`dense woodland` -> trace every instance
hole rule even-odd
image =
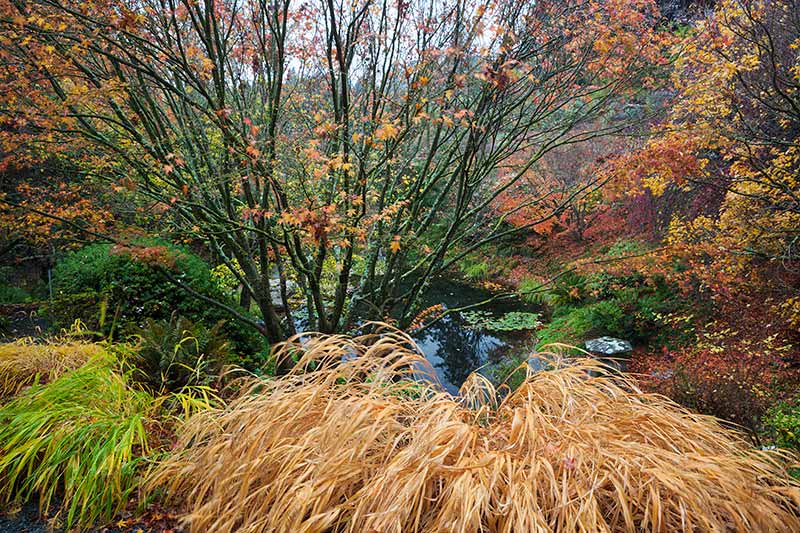
[[[195,531],[800,531],[800,208],[800,2],[793,0],[453,0],[0,0],[0,432],[0,529],[14,526],[20,508],[68,530],[114,525],[121,530]],[[610,367],[585,342],[603,336],[624,340],[633,347]],[[459,337],[458,349],[436,337],[443,330]],[[487,342],[504,346],[501,355],[483,356]],[[436,365],[463,366],[459,380]]]

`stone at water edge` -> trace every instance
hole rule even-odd
[[[627,372],[627,360],[632,351],[632,344],[628,341],[608,336],[604,336],[597,338],[585,341],[584,346],[587,351],[591,353],[602,363],[619,372]]]
[[[615,356],[624,355],[632,352],[633,348],[629,341],[608,336],[604,336],[595,339],[587,340],[584,344],[586,351],[590,352],[597,355],[606,356]]]

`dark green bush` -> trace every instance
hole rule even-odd
[[[168,281],[154,266],[132,256],[124,250],[116,251],[112,245],[96,244],[69,254],[55,266],[53,273],[53,285],[57,296],[79,294],[92,292],[111,296],[112,311],[121,303],[120,318],[136,321],[146,318],[167,318],[176,310],[187,315],[200,313],[209,306]],[[186,250],[163,243],[153,243],[152,246],[162,246],[174,259],[174,265],[169,268],[174,276],[199,293],[213,297],[221,296],[212,280],[209,266],[199,257]]]
[[[0,304],[12,304],[25,303],[31,300],[30,294],[25,290],[19,287],[4,285],[0,285]]]
[[[12,278],[13,268],[6,266],[0,266],[0,304],[15,304],[26,303],[32,300],[31,294],[23,288],[9,283],[8,280]]]
[[[62,259],[53,270],[54,300],[47,308],[57,327],[66,327],[76,319],[83,321],[88,328],[106,334],[122,335],[137,332],[147,319],[169,320],[173,312],[212,328],[220,320],[226,320],[223,330],[230,340],[235,351],[248,354],[262,350],[260,335],[248,326],[235,321],[224,311],[202,300],[165,278],[155,263],[161,264],[175,278],[189,286],[193,291],[235,307],[235,303],[229,301],[214,282],[208,265],[199,257],[186,249],[160,241],[140,242],[161,255],[153,260],[107,244],[96,244],[71,253]]]

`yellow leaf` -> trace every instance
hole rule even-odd
[[[374,133],[374,138],[381,141],[384,141],[395,138],[399,135],[399,130],[394,124],[388,123],[384,123],[377,128]]]

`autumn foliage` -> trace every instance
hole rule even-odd
[[[657,127],[655,137],[640,150],[626,154],[615,161],[609,172],[634,190],[643,187],[659,197],[678,189],[688,199],[712,192],[720,199],[714,211],[677,213],[669,225],[667,239],[673,257],[684,262],[702,286],[721,300],[735,301],[743,292],[753,291],[766,296],[766,313],[790,327],[797,325],[797,244],[800,212],[798,171],[800,164],[798,148],[800,125],[797,103],[800,92],[800,24],[797,17],[799,7],[796,2],[723,1],[712,18],[700,24],[682,46],[674,71],[675,96],[668,121]]]
[[[72,527],[111,520],[137,492],[167,497],[192,531],[800,531],[798,484],[786,473],[795,457],[752,447],[796,442],[800,344],[800,0],[728,0],[668,3],[651,0],[475,0],[386,2],[314,0],[0,0],[0,267],[35,261],[42,267],[30,318],[64,325],[83,319],[108,345],[19,341],[0,346],[0,501],[39,497]],[[634,343],[626,377],[590,360],[569,360],[561,353],[533,354],[547,369],[533,374],[525,347],[496,366],[514,373],[501,384],[472,373],[456,397],[418,377],[436,375],[405,332],[416,334],[445,317],[455,329],[469,313],[424,298],[437,278],[459,276],[490,292],[482,303],[525,301],[524,342],[533,347],[577,345],[602,334]],[[221,379],[222,365],[234,358],[260,377]],[[34,292],[0,282],[0,297],[31,302]],[[692,4],[696,8],[673,18],[674,7]]]
[[[547,153],[562,145],[586,142],[620,131],[639,117],[619,118],[621,98],[635,100],[664,80],[665,52],[672,36],[658,27],[658,10],[651,0],[600,2],[479,2],[459,0],[457,10],[444,3],[389,5],[362,1],[346,6],[323,2],[221,0],[206,3],[107,0],[85,3],[39,0],[22,4],[8,0],[0,2],[2,99],[8,115],[0,140],[6,157],[34,165],[46,157],[72,159],[85,177],[121,194],[172,232],[200,241],[233,272],[241,272],[242,292],[259,307],[266,337],[275,342],[292,333],[294,321],[282,322],[275,309],[291,312],[295,305],[284,296],[273,302],[276,286],[296,281],[309,303],[309,321],[324,332],[344,330],[365,313],[374,318],[396,313],[406,326],[418,312],[417,299],[429,279],[450,269],[465,248],[477,249],[510,235],[508,226],[484,224],[495,198],[509,193]],[[524,216],[544,223],[561,218],[570,190],[551,191],[549,185],[531,192],[537,213]],[[329,279],[336,279],[332,298],[324,286]],[[518,234],[537,223],[526,223],[510,230]]]

